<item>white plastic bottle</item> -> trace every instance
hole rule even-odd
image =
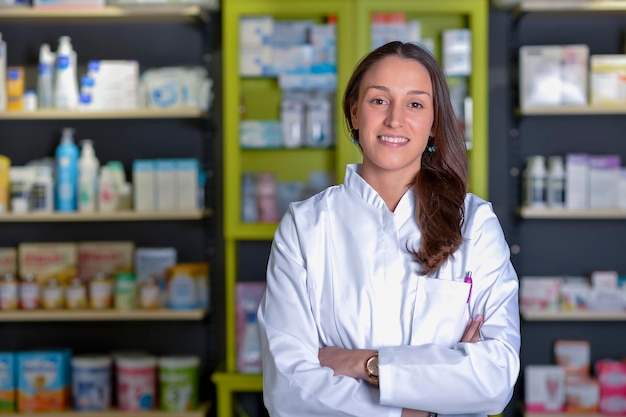
[[[523,179],[524,183],[524,206],[528,207],[539,208],[545,207],[546,203],[546,172],[545,157],[541,155],[537,155],[528,157]]]
[[[38,104],[39,108],[54,108],[54,102],[53,97],[54,91],[53,87],[55,66],[55,55],[51,50],[49,44],[45,43],[40,46],[37,85],[37,90]]]
[[[76,71],[76,55],[73,49],[69,36],[62,36],[59,40],[59,44],[57,52],[54,88],[54,101],[56,109],[69,110],[76,109],[78,104],[78,85]]]
[[[98,210],[102,212],[110,212],[115,211],[117,203],[111,172],[108,166],[104,165],[100,170],[98,186]]]
[[[6,82],[7,74],[6,70],[7,64],[7,47],[6,43],[2,38],[2,34],[0,31],[0,112],[6,111],[7,107],[7,95]]]
[[[561,156],[551,156],[548,160],[547,189],[547,203],[549,207],[558,208],[564,207],[565,203],[565,171],[563,159]]]
[[[256,314],[256,310],[250,308],[246,308],[245,313],[246,319],[241,345],[239,348],[239,370],[243,373],[261,373],[261,359],[260,340],[259,327]]]
[[[96,202],[98,198],[98,175],[100,164],[94,149],[92,139],[85,139],[81,141],[81,151],[78,166],[78,209],[82,212],[92,212],[96,211]]]
[[[74,140],[74,128],[64,128],[61,141],[55,152],[56,170],[56,210],[63,212],[72,212],[76,211],[77,205],[78,166],[79,150]]]

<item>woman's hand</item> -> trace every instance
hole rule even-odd
[[[365,371],[364,365],[367,359],[376,353],[376,350],[356,349],[345,349],[334,346],[329,346],[320,349],[318,355],[320,365],[333,369],[335,376],[342,375],[364,380],[368,382],[368,377]]]
[[[461,342],[465,342],[474,343],[480,341],[480,329],[483,323],[484,319],[483,315],[478,315],[475,319],[470,318],[467,325],[464,333],[462,337]]]

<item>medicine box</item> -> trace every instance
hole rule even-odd
[[[187,159],[178,159],[174,160],[175,164],[176,188],[178,195],[176,201],[177,205],[175,209],[183,211],[189,211],[198,209],[198,182],[200,166],[198,160],[189,158]]]
[[[274,30],[274,19],[270,16],[246,16],[239,19],[239,42],[240,46],[254,46],[269,45],[271,41]]]
[[[597,379],[587,378],[586,379],[566,380],[565,393],[566,401],[565,408],[565,412],[578,413],[593,413],[599,411],[600,393],[600,388]]]
[[[134,60],[93,60],[88,62],[88,70],[94,82],[92,93],[92,101],[89,108],[94,110],[117,109],[133,109],[138,107],[139,63]]]
[[[609,209],[618,207],[619,180],[621,159],[619,155],[592,155],[589,159],[589,207],[593,209]]]
[[[166,296],[167,284],[167,269],[177,263],[177,252],[175,248],[171,247],[157,247],[153,248],[143,247],[138,247],[135,251],[135,271],[137,279],[137,283],[140,285],[151,281],[159,287],[159,305],[165,308],[167,300]]]
[[[565,183],[566,189],[565,193],[566,207],[569,209],[576,209],[583,210],[589,208],[589,155],[580,153],[570,153],[566,155],[566,179]]]
[[[176,209],[176,200],[177,196],[176,187],[176,176],[174,159],[159,159],[155,161],[156,173],[156,184],[157,190],[156,194],[157,208],[158,211],[172,211]]]
[[[16,274],[17,260],[17,253],[16,248],[12,247],[0,247],[0,275],[5,273],[9,273]]]
[[[470,76],[472,68],[472,58],[471,31],[468,29],[451,29],[443,31],[443,64],[444,70],[447,76]]]
[[[78,256],[78,273],[82,280],[88,281],[95,275],[100,272],[104,273],[111,276],[118,272],[128,272],[133,271],[134,242],[130,241],[96,241],[92,242],[78,242],[77,246]]]
[[[626,104],[626,55],[617,54],[611,55],[591,55],[590,60],[590,101],[592,105],[622,105]]]
[[[16,382],[15,359],[15,354],[11,352],[0,352],[0,414],[4,412],[13,412],[16,408]]]
[[[584,340],[557,340],[554,345],[554,351],[555,363],[563,367],[564,369],[566,378],[576,377],[579,378],[587,378],[590,374],[590,345],[588,341]]]
[[[563,411],[565,407],[565,372],[563,367],[554,365],[529,365],[525,367],[525,403],[527,412],[555,412]]]
[[[54,243],[20,243],[18,246],[18,255],[19,275],[24,276],[28,274],[34,274],[40,284],[43,285],[51,278],[56,278],[62,284],[66,284],[73,278],[77,276],[77,245],[73,242],[58,242]]]
[[[578,310],[585,310],[588,308],[591,292],[591,285],[586,277],[573,277],[569,276],[564,278],[560,288],[560,308],[565,311]]]
[[[600,389],[600,400],[599,409],[600,413],[617,415],[622,414],[626,414],[626,363],[619,361],[601,359],[595,363],[595,372],[598,378]]]
[[[559,308],[559,298],[561,281],[561,277],[546,277],[524,276],[520,281],[520,308],[522,312],[533,311],[557,311]]]
[[[132,166],[132,174],[134,189],[134,210],[143,212],[156,210],[156,170],[154,160],[134,160]]]

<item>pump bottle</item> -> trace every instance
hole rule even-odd
[[[73,49],[69,36],[62,36],[59,40],[59,44],[57,52],[54,88],[54,96],[55,106],[57,109],[70,110],[76,109],[78,102],[78,85],[76,71],[76,55]]]
[[[547,187],[547,203],[549,207],[562,208],[565,204],[565,170],[562,156],[551,156],[548,160]]]
[[[55,55],[51,50],[49,44],[45,43],[40,46],[37,85],[37,91],[38,103],[40,108],[54,108],[54,103],[53,95],[54,91],[53,89],[55,62]]]
[[[63,131],[61,141],[55,152],[56,170],[56,207],[58,211],[65,212],[72,212],[76,211],[77,205],[77,183],[79,150],[74,140],[74,128],[64,128]]]
[[[92,212],[96,211],[96,202],[98,198],[97,188],[98,180],[98,175],[100,164],[98,159],[95,154],[92,139],[85,139],[81,141],[81,149],[78,166],[78,210],[82,212]]]

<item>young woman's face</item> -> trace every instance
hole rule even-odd
[[[359,130],[359,141],[363,151],[363,169],[369,172],[397,171],[413,177],[421,165],[421,157],[427,145],[428,139],[431,134],[434,116],[432,82],[429,74],[425,67],[413,59],[407,59],[396,56],[388,56],[375,64],[365,73],[360,86],[358,101],[351,106],[352,123],[354,128]]]

